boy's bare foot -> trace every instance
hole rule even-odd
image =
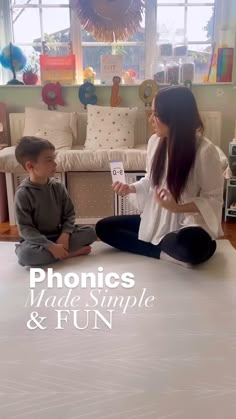
[[[78,253],[78,257],[80,255],[86,255],[90,254],[92,249],[91,246],[86,246],[82,247],[80,250],[79,248],[77,255]]]
[[[69,256],[66,258],[70,258],[75,257],[88,255],[91,251],[91,246],[85,246],[81,248],[76,251],[69,253]]]

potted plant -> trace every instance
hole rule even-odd
[[[25,84],[26,85],[36,85],[38,81],[37,68],[38,67],[34,66],[29,65],[24,69],[23,74],[23,81]]]

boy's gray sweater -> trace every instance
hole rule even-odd
[[[28,177],[22,182],[15,195],[15,209],[17,224],[21,238],[29,242],[33,245],[39,245],[45,248],[52,244],[52,241],[45,237],[54,234],[59,234],[62,232],[72,233],[75,221],[75,214],[73,205],[66,189],[63,184],[51,177],[46,185],[33,184]]]

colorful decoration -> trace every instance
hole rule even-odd
[[[210,66],[208,76],[203,79],[207,81],[206,82],[216,83],[216,79],[217,65],[217,49],[215,44],[212,53]]]
[[[88,82],[87,82],[80,86],[79,91],[79,98],[85,109],[87,109],[87,105],[89,104],[94,105],[97,103],[96,88],[92,83]]]
[[[41,83],[52,82],[58,82],[66,84],[75,84],[75,55],[71,54],[66,56],[49,56],[44,54],[40,55]]]
[[[108,83],[112,83],[113,77],[117,76],[122,77],[123,61],[124,60],[123,55],[116,54],[112,55],[107,54],[101,56],[101,68],[100,75],[102,84]]]
[[[25,84],[16,79],[16,73],[21,71],[25,68],[27,61],[26,57],[23,52],[20,48],[11,43],[3,49],[1,54],[0,55],[0,62],[4,68],[11,70],[13,74],[13,79],[8,82],[7,84],[14,85],[18,85],[18,84],[22,85]]]
[[[23,80],[25,85],[36,85],[38,81],[37,68],[29,65],[29,66],[26,67],[23,72]]]
[[[71,0],[71,7],[76,11],[81,23],[82,27],[96,39],[96,40],[104,42],[112,42],[120,40],[126,41],[139,30],[143,17],[143,13],[145,5],[145,0],[75,0]]]
[[[116,107],[120,105],[121,103],[121,97],[119,95],[119,87],[121,82],[121,78],[119,76],[115,76],[113,79],[113,84],[111,96],[111,100],[110,103],[112,107]]]
[[[152,102],[154,98],[158,92],[158,87],[157,83],[153,80],[145,80],[140,86],[139,90],[139,94],[140,98],[145,104],[145,106],[151,106]]]
[[[129,70],[123,72],[122,75],[124,80],[126,84],[134,84],[135,82],[135,81],[137,74],[133,69],[129,69]]]
[[[234,59],[234,48],[220,48],[218,49],[217,70],[216,81],[219,82],[232,82],[233,63]]]
[[[57,105],[63,106],[65,105],[64,101],[62,97],[61,87],[60,83],[47,83],[42,89],[42,97],[43,101],[47,104],[49,109],[55,109]]]
[[[83,73],[84,82],[87,82],[85,81],[92,83],[94,83],[96,75],[96,73],[92,67],[89,67],[85,68],[85,69]]]

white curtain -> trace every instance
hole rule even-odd
[[[7,45],[11,42],[12,38],[12,30],[10,12],[10,0],[0,0],[0,51]],[[1,65],[0,68],[0,79],[1,83],[6,84],[9,79],[10,71],[9,73],[6,69],[5,71]]]
[[[215,32],[214,36],[216,44],[222,41],[228,42],[227,32],[231,32],[230,38],[233,38],[233,45],[235,40],[234,37],[235,37],[236,17],[236,0],[215,0]],[[224,31],[226,35],[226,39],[224,41]]]
[[[152,79],[156,71],[157,61],[157,56],[158,58],[157,51],[157,0],[146,0],[145,21],[145,34],[146,39],[145,44],[145,79]]]

